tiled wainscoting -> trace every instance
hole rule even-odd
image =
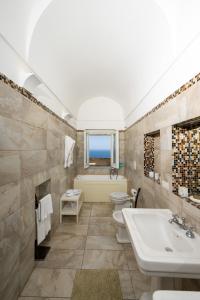
[[[81,212],[80,225],[69,223],[58,226],[59,216],[59,200],[61,195],[67,188],[72,187],[74,176],[78,174],[108,174],[108,169],[103,167],[84,169],[83,164],[84,151],[83,142],[83,132],[77,132],[43,106],[26,97],[29,93],[4,79],[0,84],[0,251],[0,299],[15,300],[22,290],[22,300],[31,299],[57,298],[70,299],[74,277],[77,269],[88,269],[111,268],[118,270],[124,299],[138,299],[142,292],[149,289],[149,278],[144,276],[139,272],[130,246],[123,246],[116,243],[115,235],[116,229],[111,217],[112,209],[111,205],[84,204]],[[125,174],[128,178],[129,188],[142,188],[142,196],[139,200],[139,207],[169,208],[174,212],[186,217],[186,221],[195,226],[200,234],[200,210],[172,192],[172,166],[173,162],[172,143],[172,125],[200,116],[200,75],[194,79],[182,87],[154,110],[124,132],[120,132],[120,161],[126,163]],[[34,267],[35,216],[34,212],[35,188],[49,179],[54,209],[52,235],[49,243],[52,248],[46,260]],[[159,168],[161,177],[160,185],[144,175],[144,134],[160,130]],[[64,169],[64,135],[71,135],[77,142],[79,148],[74,151],[74,165],[68,169]],[[200,289],[199,280],[185,280],[184,288],[193,290]],[[120,174],[124,175],[124,169],[120,169]],[[76,161],[76,150],[79,155]]]
[[[197,231],[200,233],[200,210],[189,203],[185,200],[180,198],[172,192],[172,166],[173,162],[172,141],[172,125],[195,118],[200,116],[200,82],[198,81],[192,86],[167,103],[138,122],[125,131],[125,161],[126,167],[125,172],[125,176],[127,176],[129,189],[133,187],[137,188],[142,187],[142,197],[139,202],[139,205],[143,207],[156,208],[168,208],[182,216],[186,217],[186,221],[195,226]],[[160,165],[161,183],[160,185],[156,182],[144,176],[144,135],[150,132],[154,132],[160,130]],[[192,281],[187,280],[188,286]],[[197,284],[195,280],[192,283]]]
[[[17,90],[12,88],[4,82],[0,81],[0,254],[0,299],[10,300],[14,300],[26,282],[34,267],[35,216],[35,187],[50,179],[50,188],[53,200],[53,206],[54,210],[53,219],[53,230],[57,227],[59,219],[59,199],[61,195],[67,187],[72,187],[74,176],[76,172],[76,154],[74,166],[69,169],[64,169],[63,165],[64,161],[64,136],[69,135],[76,139],[76,131],[50,113],[28,99]]]

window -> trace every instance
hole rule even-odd
[[[88,130],[84,132],[84,167],[87,168],[90,166],[112,166],[118,168],[119,166],[119,152],[118,131],[112,130]]]

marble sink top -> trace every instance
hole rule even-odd
[[[176,277],[196,278],[200,278],[200,236],[195,233],[195,238],[191,239],[186,236],[186,231],[182,229],[176,224],[171,224],[167,221],[172,217],[172,212],[167,209],[142,209],[124,208],[122,211],[135,255],[140,270],[144,273],[153,276]]]

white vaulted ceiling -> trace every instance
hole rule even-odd
[[[55,102],[59,100],[63,108],[72,113],[75,118],[80,120],[83,127],[83,122],[91,121],[91,113],[87,103],[93,100],[99,103],[99,99],[110,99],[110,105],[114,102],[121,107],[121,111],[115,121],[124,121],[128,125],[150,109],[176,88],[200,70],[200,63],[195,62],[196,55],[199,51],[199,38],[198,34],[200,30],[199,11],[200,6],[197,0],[67,0],[0,0],[0,30],[5,41],[19,54],[21,59],[30,67],[32,72],[53,92]],[[88,118],[83,107],[85,102],[88,112]],[[81,116],[80,107],[85,114]],[[104,121],[101,115],[98,121]],[[104,100],[101,105],[105,105]]]

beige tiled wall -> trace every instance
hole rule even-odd
[[[142,196],[138,204],[142,207],[157,208],[168,208],[182,216],[186,217],[186,221],[195,226],[197,231],[200,233],[200,210],[184,200],[172,193],[172,125],[186,120],[200,116],[200,82],[198,82],[188,90],[184,92],[168,103],[125,131],[125,162],[126,166],[125,171],[125,176],[127,176],[129,189],[133,186],[137,188],[142,187]],[[160,129],[160,165],[161,181],[165,181],[161,185],[144,176],[144,134],[155,131]],[[134,160],[136,163],[136,170],[134,167]],[[200,290],[200,282],[198,286]]]
[[[83,175],[83,174],[100,175],[108,175],[109,173],[109,167],[90,167],[86,169],[84,169],[84,132],[82,131],[77,131],[77,144],[78,148],[77,157],[77,173]],[[125,144],[124,146],[125,138],[124,131],[120,131],[119,136],[119,152],[120,157],[119,158],[121,163],[124,163],[124,152]],[[124,175],[124,167],[120,169],[119,172],[120,175]]]
[[[26,98],[17,91],[0,81],[0,299],[12,300],[16,299],[19,292],[23,287],[29,276],[34,266],[35,217],[34,212],[35,187],[48,179],[51,179],[51,190],[54,212],[52,220],[52,231],[56,227],[59,221],[59,200],[61,195],[65,189],[73,186],[73,179],[76,173],[76,148],[75,151],[75,160],[74,165],[68,169],[64,169],[64,136],[69,135],[76,139],[76,131]]]

